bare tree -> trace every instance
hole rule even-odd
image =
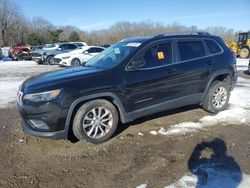
[[[0,36],[1,34],[2,45],[6,45],[10,44],[11,34],[12,31],[18,23],[18,22],[21,17],[21,11],[19,7],[11,0],[0,0],[0,25],[1,31]]]

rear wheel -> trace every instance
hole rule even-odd
[[[71,66],[80,66],[81,65],[81,61],[77,58],[73,58],[71,61]]]
[[[239,54],[241,58],[248,58],[249,57],[249,53],[250,53],[248,48],[243,48],[240,50],[240,54]]]
[[[229,86],[226,82],[220,81],[215,81],[210,88],[205,99],[203,103],[203,108],[207,111],[214,113],[217,113],[221,111],[225,110],[228,105],[228,103],[230,95],[230,90]]]
[[[111,138],[115,131],[117,127],[118,121],[118,114],[116,108],[108,101],[100,99],[96,100],[90,101],[82,105],[78,110],[75,116],[73,123],[73,132],[76,137],[80,140],[84,139],[92,143],[96,144],[104,142]]]

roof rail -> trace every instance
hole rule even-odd
[[[178,35],[211,35],[207,32],[167,32],[165,33],[160,33],[156,35],[152,36],[155,38],[167,36]]]

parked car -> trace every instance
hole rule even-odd
[[[106,48],[107,48],[111,46],[110,44],[106,44],[102,45],[99,46]]]
[[[73,50],[78,49],[78,46],[74,44],[64,43],[60,43],[62,44],[52,44],[48,46],[43,47],[43,49],[39,51],[33,52],[32,55],[32,59],[38,63],[38,64],[49,63],[47,64],[51,65],[53,64],[52,60],[54,57],[54,56],[58,54],[63,53],[69,52]]]
[[[42,50],[44,47],[44,45],[39,45],[35,46],[32,46],[31,49],[32,53],[38,50]]]
[[[10,48],[11,47],[5,46],[1,48],[3,56],[6,57],[10,57]]]
[[[73,51],[56,55],[53,59],[54,64],[59,64],[63,66],[78,66],[82,64],[84,64],[92,58],[104,50],[104,48],[96,46],[84,46],[86,47],[82,47],[82,49],[73,50]]]
[[[15,60],[31,60],[32,56],[31,54],[31,50],[30,47],[24,46],[12,46],[10,49],[10,54],[9,54],[11,58],[13,58]]]
[[[150,37],[135,37],[126,39],[108,48],[87,62],[85,66],[75,67],[45,74],[28,79],[19,87],[17,108],[22,118],[21,128],[28,134],[36,136],[57,139],[67,138],[71,131],[80,140],[84,139],[93,143],[100,143],[109,139],[117,129],[118,122],[125,123],[133,121],[138,118],[167,110],[195,104],[199,104],[206,110],[213,113],[217,113],[227,108],[230,92],[234,87],[237,81],[236,60],[231,51],[220,37],[215,36],[204,33],[190,34],[163,34]]]
[[[3,53],[1,47],[0,50],[0,61],[3,57]]]
[[[80,48],[87,46],[88,46],[87,43],[83,42],[69,42],[70,44],[74,44],[78,46]]]

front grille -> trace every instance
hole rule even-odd
[[[54,63],[59,63],[63,60],[62,59],[58,58],[53,58]]]
[[[39,53],[32,53],[32,57],[41,57],[41,54]]]

